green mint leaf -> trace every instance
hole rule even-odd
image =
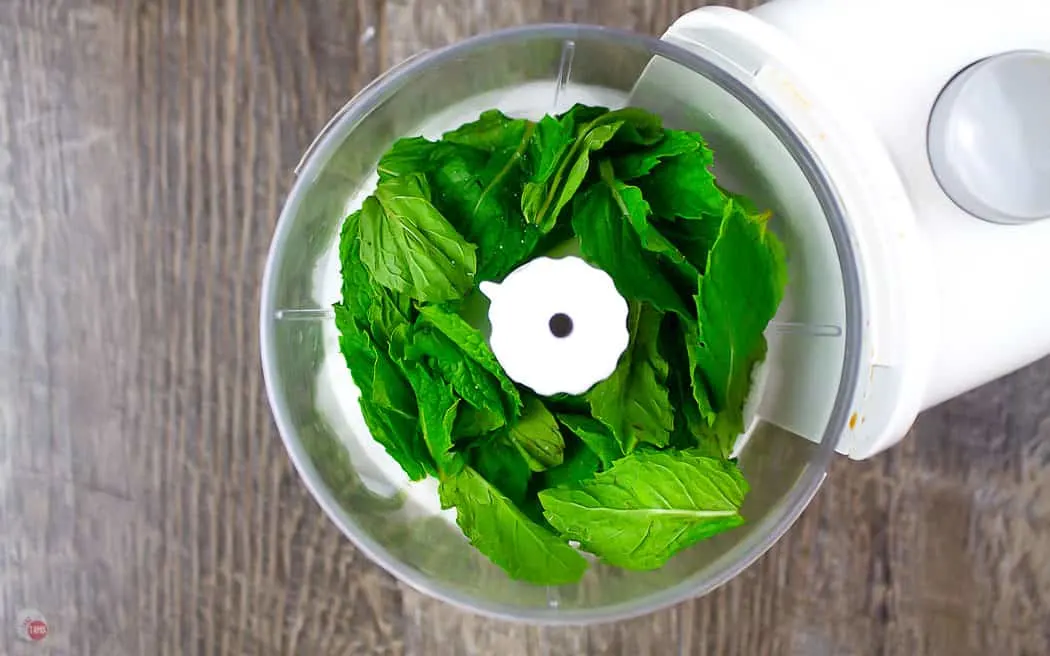
[[[435,164],[435,156],[442,148],[441,144],[429,141],[422,137],[400,138],[381,158],[377,166],[377,170],[380,181],[399,176],[425,173],[432,169]]]
[[[450,383],[454,392],[476,410],[484,411],[486,415],[484,420],[488,423],[493,420],[499,422],[489,430],[506,424],[504,402],[499,380],[477,361],[465,354],[458,345],[431,325],[421,322],[413,333],[410,349],[416,358],[429,357],[429,365],[440,374],[440,378]]]
[[[787,279],[785,259],[782,245],[766,228],[764,220],[754,220],[734,201],[728,201],[719,234],[710,252],[706,272],[700,281],[696,302],[700,333],[689,344],[691,368],[701,373],[713,407],[722,421],[722,437],[729,433],[737,434],[743,430],[743,409],[750,385],[753,365],[765,356],[764,330],[774,315],[782,298]]]
[[[746,199],[720,189],[711,171],[712,154],[698,134],[664,129],[658,116],[634,107],[616,110],[578,105],[563,114],[533,122],[490,111],[432,142],[422,138],[401,139],[380,159],[377,191],[345,221],[339,243],[344,287],[335,311],[341,349],[361,394],[361,408],[371,433],[413,479],[439,475],[442,504],[459,508],[459,524],[474,545],[515,578],[550,585],[579,580],[587,564],[564,540],[573,538],[612,564],[643,569],[661,566],[677,550],[743,521],[737,511],[747,488],[728,455],[742,427],[742,412],[754,365],[765,356],[764,329],[781,298],[786,277],[782,247],[763,227],[767,218]],[[541,399],[523,394],[505,374],[482,335],[469,321],[477,280],[499,280],[531,256],[573,239],[583,257],[607,271],[630,304],[630,343],[612,375],[582,396]]]
[[[388,340],[392,334],[402,327],[407,327],[411,323],[414,312],[411,301],[406,295],[383,287],[373,287],[372,301],[367,314],[368,322],[376,338],[380,340]]]
[[[456,507],[458,524],[473,546],[506,571],[512,578],[540,585],[558,585],[572,583],[581,578],[587,566],[586,560],[577,552],[556,535],[532,521],[507,498],[472,468],[467,467],[457,474],[443,479],[439,491],[443,507]]]
[[[606,122],[621,122],[622,126],[610,142],[610,148],[618,151],[628,149],[635,150],[638,146],[647,147],[653,147],[665,138],[661,117],[644,109],[633,107],[625,107],[610,112],[599,120]]]
[[[660,119],[649,112],[635,108],[627,108],[599,113],[600,107],[590,111],[575,107],[559,119],[560,129],[556,132],[548,123],[546,136],[549,149],[558,151],[556,155],[532,153],[532,157],[541,163],[522,191],[521,206],[527,221],[536,226],[545,234],[554,228],[562,211],[581,187],[589,170],[591,153],[598,151],[618,137],[618,144],[649,144],[658,141],[662,135]],[[568,147],[564,142],[571,125],[576,134],[575,141]],[[550,161],[552,157],[558,160],[552,174]],[[581,125],[579,121],[585,117],[591,120]],[[539,150],[542,146],[536,145],[533,150]]]
[[[585,415],[589,413],[589,404],[585,395],[573,395],[561,393],[545,397],[545,404],[552,412],[576,415]]]
[[[358,211],[350,215],[344,222],[340,237],[340,256],[342,279],[342,302],[352,317],[370,327],[378,340],[385,341],[394,329],[410,321],[412,316],[411,300],[402,294],[374,284],[368,271],[360,260],[359,221],[362,212]]]
[[[691,378],[688,372],[678,368],[669,381],[669,394],[675,409],[675,424],[670,440],[670,446],[675,449],[694,449],[697,454],[720,459],[729,459],[738,433],[734,432],[727,437],[723,435],[724,431],[723,424],[716,419],[710,419],[704,416],[696,401],[696,385],[704,383]],[[702,390],[701,394],[707,393]]]
[[[523,119],[511,119],[498,110],[489,110],[482,113],[476,121],[461,126],[442,135],[442,141],[491,152],[496,150],[517,149],[526,141],[534,126],[533,122]]]
[[[659,351],[666,361],[679,364],[670,369],[667,384],[671,403],[675,410],[674,425],[668,445],[679,450],[699,448],[707,455],[723,457],[722,452],[710,435],[714,414],[710,407],[704,381],[693,376],[694,370],[688,365],[687,343],[696,341],[697,330],[695,321],[686,321],[672,315],[666,318],[660,332]],[[704,407],[703,415],[698,398]]]
[[[676,375],[672,372],[669,382],[669,397],[675,410],[673,429],[669,439],[669,448],[680,450],[697,448],[706,443],[706,440],[701,440],[700,436],[709,430],[696,408],[689,385],[688,378]],[[709,451],[704,454],[721,457],[721,452]]]
[[[743,195],[722,189],[723,193],[737,204],[745,214],[754,221],[765,223],[770,219],[772,214],[770,211],[762,209],[758,206],[749,198]]]
[[[573,116],[569,113],[560,120],[546,114],[538,123],[527,147],[526,156],[529,174],[528,181],[534,184],[541,185],[549,180],[554,174],[558,165],[575,138]],[[530,206],[526,214],[538,212],[539,208]],[[542,196],[528,200],[532,203],[542,200]],[[523,197],[523,203],[527,202]]]
[[[360,260],[360,251],[359,229],[361,212],[359,209],[344,220],[340,235],[340,259],[342,283],[342,302],[351,317],[367,318],[372,302],[374,286],[370,274]]]
[[[475,247],[462,237],[430,202],[429,188],[424,177],[417,175],[401,175],[380,182],[374,194],[364,201],[359,221],[361,261],[371,275],[373,283],[398,291],[418,300],[437,302],[460,298],[473,287],[476,268]]]
[[[685,326],[681,333],[683,341],[691,384],[693,400],[704,425],[713,425],[716,414],[711,402],[710,393],[705,380],[701,372],[701,345],[702,341],[698,324],[692,323]]]
[[[627,181],[642,177],[648,174],[659,164],[664,160],[695,151],[701,150],[710,164],[713,160],[710,150],[706,148],[702,139],[698,134],[684,131],[667,129],[663,131],[662,140],[648,148],[634,151],[615,157],[613,161],[617,178]]]
[[[492,280],[501,279],[529,256],[539,241],[540,233],[526,222],[520,207],[519,197],[523,184],[522,156],[531,127],[519,136],[520,141],[515,146],[491,152],[462,146],[448,147],[429,177],[434,189],[434,204],[457,230],[469,241],[477,245],[478,278]]]
[[[668,364],[658,351],[658,338],[663,314],[644,304],[632,304],[629,320],[630,342],[627,350],[621,357],[616,369],[610,377],[596,385],[587,395],[593,416],[607,426],[620,443],[624,453],[631,453],[639,442],[644,442],[660,447],[667,446],[674,422],[674,410],[670,403],[667,390]]]
[[[554,417],[538,398],[530,396],[525,403],[524,413],[509,430],[509,437],[512,443],[519,451],[532,471],[541,471],[558,465],[563,462],[564,441]]]
[[[485,436],[502,427],[506,424],[506,419],[502,412],[497,413],[489,410],[482,410],[468,404],[460,407],[453,430],[453,440],[467,439]]]
[[[600,422],[590,417],[567,414],[559,414],[556,419],[583,442],[600,460],[602,467],[606,468],[624,455],[621,445],[605,426]]]
[[[525,502],[527,490],[532,473],[526,461],[516,448],[508,443],[503,436],[494,436],[480,444],[469,452],[470,465],[487,481],[517,506],[521,506]]]
[[[407,361],[401,365],[417,399],[419,422],[425,444],[440,472],[457,473],[463,466],[462,458],[452,452],[453,444],[452,433],[460,400],[453,392],[452,387],[430,372],[422,363]]]
[[[592,124],[597,119],[610,113],[610,111],[607,107],[599,106],[591,106],[577,103],[567,111],[557,116],[559,122],[568,127],[574,138],[585,132]]]
[[[417,481],[437,473],[437,469],[429,455],[418,431],[415,420],[409,421],[374,404],[362,399],[360,405],[365,423],[372,438],[382,445],[388,454],[399,464],[410,480]]]
[[[512,119],[493,109],[482,114],[478,120],[445,134],[440,142],[431,142],[421,137],[401,139],[379,162],[380,181],[401,175],[424,174],[433,190],[429,199],[449,223],[469,242],[477,246],[477,276],[483,279],[500,279],[527,258],[539,240],[540,233],[526,223],[521,212],[519,199],[522,190],[524,154],[536,125],[524,119]]]
[[[575,440],[571,447],[567,447],[567,453],[562,464],[542,472],[543,488],[572,486],[592,478],[602,467],[602,462],[598,455],[581,442]]]
[[[699,456],[693,452],[639,451],[618,461],[608,470],[568,488],[551,488],[538,493],[546,519],[566,538],[579,541],[582,548],[597,555],[610,564],[630,569],[645,570],[658,568],[677,552],[701,540],[744,523],[739,511],[748,487],[737,466],[727,461]]]
[[[522,193],[522,207],[527,220],[538,228],[543,233],[550,232],[555,226],[559,216],[564,208],[576,193],[585,179],[590,163],[590,153],[601,148],[613,137],[623,123],[616,123],[597,126],[581,135],[560,163],[556,172],[545,186],[527,182]]]
[[[661,233],[674,244],[693,268],[701,273],[706,269],[707,257],[719,233],[721,225],[721,213],[717,216],[704,216],[697,219],[681,220],[660,220],[654,221]],[[684,271],[679,267],[680,272]]]
[[[637,189],[612,180],[595,183],[577,197],[574,203],[572,225],[579,240],[581,252],[586,259],[609,274],[613,279],[619,291],[627,298],[647,302],[661,310],[674,312],[684,317],[692,317],[693,313],[673,286],[662,273],[654,257],[643,249],[638,233],[632,226],[636,221],[643,225],[646,221],[647,205]]]
[[[454,343],[466,357],[476,363],[496,380],[503,394],[505,413],[508,418],[517,417],[523,408],[523,403],[518,389],[505,373],[482,334],[457,314],[439,306],[425,306],[420,309],[420,316]]]
[[[600,164],[601,179],[610,190],[622,217],[627,219],[637,234],[641,244],[644,249],[662,256],[675,269],[678,276],[691,284],[694,292],[699,271],[677,247],[659,232],[650,219],[651,210],[638,187],[625,184],[615,178],[612,164],[607,161]]]
[[[652,169],[651,173],[639,179],[638,184],[656,216],[670,218],[699,219],[707,216],[721,216],[726,197],[715,182],[715,178],[708,168],[711,162],[710,152],[705,149],[700,149],[667,159]]]
[[[434,468],[426,448],[418,436],[416,404],[412,391],[394,363],[379,349],[368,332],[357,323],[347,305],[338,304],[334,305],[336,326],[340,334],[340,347],[352,376],[361,394],[359,403],[366,423],[372,436],[402,468],[411,480],[420,480]]]

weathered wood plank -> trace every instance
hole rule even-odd
[[[1050,365],[1047,360],[922,416],[908,441],[868,463],[836,461],[825,488],[787,536],[751,569],[708,597],[616,625],[576,628],[529,628],[468,615],[402,587],[350,545],[322,514],[290,467],[266,407],[256,353],[259,276],[274,223],[299,155],[328,117],[369,80],[409,55],[491,29],[539,21],[583,21],[657,34],[698,0],[309,0],[12,0],[0,4],[0,389],[0,654],[501,654],[1034,654],[1050,653]],[[44,645],[21,644],[8,628],[19,608],[37,607],[49,618],[51,633]]]

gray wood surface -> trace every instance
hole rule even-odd
[[[1,0],[0,5],[0,654],[150,655],[183,654],[740,654],[1050,654],[1050,361],[1039,364],[923,416],[906,443],[867,463],[836,462],[824,490],[786,537],[752,568],[715,594],[651,616],[610,626],[558,629],[518,626],[469,616],[407,590],[357,552],[323,516],[291,469],[266,407],[257,355],[257,293],[266,247],[298,156],[331,113],[378,73],[412,53],[488,29],[541,20],[584,20],[658,34],[678,14],[702,2],[669,0],[109,0]],[[43,644],[19,643],[10,627],[23,607],[37,607],[48,617],[51,634]]]

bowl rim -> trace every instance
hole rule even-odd
[[[836,445],[847,424],[860,372],[862,333],[862,299],[858,267],[842,202],[818,155],[782,116],[741,80],[715,62],[667,41],[616,28],[572,23],[566,24],[533,24],[484,33],[436,50],[417,54],[371,82],[336,113],[308,149],[296,170],[297,175],[280,213],[263,272],[260,313],[260,351],[266,393],[281,439],[298,475],[326,515],[357,548],[386,571],[415,590],[466,611],[497,619],[541,625],[582,625],[617,621],[648,614],[714,591],[758,560],[793,524],[814,497],[824,479]],[[480,48],[502,42],[537,38],[615,40],[687,67],[719,85],[756,114],[788,150],[811,187],[825,215],[839,258],[845,297],[845,353],[837,396],[820,444],[791,489],[759,523],[756,539],[737,555],[722,554],[710,567],[670,587],[623,602],[583,609],[551,607],[525,608],[503,603],[483,602],[459,589],[434,583],[426,574],[400,561],[369,535],[340,506],[305,450],[291,417],[287,401],[275,385],[279,375],[274,341],[276,288],[275,279],[282,249],[305,191],[346,135],[366,116],[405,83],[435,65],[448,62]]]

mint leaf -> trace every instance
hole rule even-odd
[[[730,462],[700,456],[691,451],[677,452],[638,451],[618,461],[608,470],[568,488],[551,488],[538,493],[547,520],[566,538],[578,541],[582,548],[597,555],[610,564],[630,569],[643,570],[658,568],[677,552],[701,540],[744,523],[739,511],[748,487],[737,467]]]
[[[622,457],[624,453],[620,444],[616,439],[602,423],[590,417],[566,414],[559,414],[556,419],[581,440],[588,448],[596,454],[604,468],[611,466],[612,462]]]
[[[610,190],[622,217],[627,219],[637,234],[643,248],[664,257],[669,264],[677,270],[677,274],[694,286],[694,293],[699,270],[673,243],[663,236],[650,219],[651,210],[638,187],[625,184],[615,179],[612,164],[603,161],[600,166],[601,178]]]
[[[386,340],[392,331],[399,326],[410,322],[412,315],[411,300],[398,292],[373,284],[370,274],[360,259],[360,241],[358,237],[361,211],[350,214],[344,222],[340,237],[340,258],[342,278],[342,302],[352,317],[370,327],[377,339]]]
[[[522,190],[524,153],[534,129],[532,123],[518,122],[510,134],[498,135],[483,134],[458,135],[463,142],[493,146],[495,151],[448,144],[429,177],[434,189],[434,203],[463,236],[478,247],[478,278],[493,280],[501,279],[529,256],[539,242],[540,232],[526,222],[521,210],[519,197]]]
[[[695,449],[697,454],[721,459],[729,459],[738,433],[734,432],[727,439],[719,434],[723,426],[712,418],[704,416],[695,399],[697,381],[692,380],[689,373],[682,368],[674,372],[669,380],[669,394],[675,409],[675,421],[669,444],[673,449]],[[703,411],[709,413],[709,406]]]
[[[701,373],[713,407],[722,425],[720,435],[724,440],[743,431],[743,409],[749,389],[753,365],[764,357],[766,345],[763,333],[781,301],[787,278],[783,249],[779,241],[767,231],[764,220],[751,218],[735,201],[728,201],[726,207],[719,235],[710,252],[706,272],[700,282],[696,303],[699,322],[699,334],[688,343],[691,370]]]
[[[458,524],[472,545],[503,569],[513,578],[541,585],[562,585],[580,580],[587,566],[586,560],[577,552],[556,535],[532,521],[508,499],[472,468],[466,467],[458,474],[442,479],[439,491],[443,508],[456,507]]]
[[[557,117],[559,122],[568,127],[574,139],[586,132],[592,125],[594,121],[609,114],[610,110],[606,107],[598,106],[590,106],[577,103],[567,111]]]
[[[716,214],[704,215],[692,219],[656,218],[654,222],[662,234],[675,244],[690,264],[702,274],[706,269],[708,255],[720,232],[725,208]],[[727,196],[734,200],[753,220],[763,222],[769,219],[770,212],[757,210],[749,200],[731,193]]]
[[[539,399],[529,396],[526,402],[524,412],[517,422],[509,429],[509,437],[512,443],[519,451],[532,471],[541,471],[562,464],[565,444],[554,417]]]
[[[660,333],[659,352],[666,361],[678,364],[669,371],[667,383],[670,401],[675,410],[674,425],[668,445],[679,450],[698,448],[706,455],[726,457],[711,436],[714,413],[710,407],[704,381],[693,376],[695,370],[690,366],[687,351],[687,342],[695,343],[698,339],[696,323],[673,316],[666,317]]]
[[[701,150],[710,164],[712,160],[711,154],[698,134],[684,131],[667,129],[663,131],[663,137],[659,142],[648,148],[631,152],[617,157],[613,160],[617,179],[628,181],[647,175],[663,160],[685,154],[694,151]]]
[[[697,219],[677,220],[657,219],[654,223],[662,234],[675,245],[692,267],[701,273],[706,269],[707,257],[720,231],[722,212],[715,216],[703,216]]]
[[[359,231],[361,213],[359,209],[345,219],[340,234],[340,259],[342,283],[341,288],[343,306],[350,317],[366,318],[372,303],[374,288],[370,274],[361,262],[359,252],[360,248]]]
[[[577,415],[585,415],[589,413],[589,404],[585,395],[573,395],[561,393],[545,397],[545,404],[552,412]]]
[[[620,444],[624,453],[631,453],[640,441],[661,447],[666,446],[673,428],[674,410],[670,403],[667,390],[668,364],[658,352],[658,338],[663,314],[644,304],[632,304],[629,319],[630,343],[612,376],[597,384],[587,395],[593,416],[609,428]]]
[[[619,151],[629,149],[633,150],[639,146],[652,147],[659,143],[664,137],[664,131],[662,125],[662,118],[646,110],[635,107],[624,107],[610,112],[596,120],[605,123],[620,122],[622,126],[611,141],[609,145],[612,150]]]
[[[691,384],[693,400],[704,424],[709,426],[713,424],[716,414],[712,404],[707,384],[701,373],[701,347],[702,341],[698,325],[693,323],[684,327],[682,333],[687,365]]]
[[[527,167],[529,171],[528,181],[535,185],[541,185],[549,180],[554,174],[558,165],[575,138],[573,114],[566,113],[560,120],[548,115],[544,116],[537,124],[527,148],[526,155]],[[525,214],[538,212],[539,208],[530,205]],[[543,202],[541,195],[528,200],[529,203]],[[523,196],[522,203],[527,202]]]
[[[631,225],[636,221],[643,225],[646,221],[647,205],[637,189],[613,180],[607,179],[592,185],[577,197],[574,203],[572,225],[579,240],[581,252],[588,261],[602,269],[612,277],[618,289],[626,298],[649,302],[659,310],[672,311],[684,317],[691,317],[693,313],[661,271],[654,256],[644,251],[637,232]]]
[[[522,193],[521,206],[527,221],[536,226],[543,233],[548,233],[554,228],[562,211],[580,188],[586,177],[590,163],[591,153],[600,150],[622,131],[618,144],[649,144],[659,140],[661,134],[660,119],[648,112],[635,108],[625,108],[600,114],[582,126],[575,124],[576,139],[569,148],[564,147],[563,141],[568,121],[550,141],[558,145],[559,161],[552,175],[548,173],[550,167],[549,158],[542,161],[544,175],[525,184]],[[570,115],[577,120],[582,114],[581,109]]]
[[[494,109],[483,112],[477,120],[463,125],[442,135],[443,142],[466,146],[490,152],[498,150],[523,148],[524,143],[528,141],[535,124],[525,119],[513,119]]]
[[[423,363],[407,361],[401,365],[415,394],[418,407],[419,422],[425,444],[439,471],[449,473],[456,473],[463,465],[462,459],[452,452],[453,444],[452,434],[460,399],[454,394],[451,386],[430,372]]]
[[[399,176],[425,173],[433,168],[435,164],[435,154],[441,150],[442,146],[438,143],[429,141],[422,137],[400,138],[381,158],[377,166],[377,170],[380,181]]]
[[[498,384],[502,392],[506,417],[511,418],[520,415],[523,404],[519,391],[513,382],[508,377],[481,333],[457,314],[439,306],[425,306],[420,309],[420,316],[456,345],[465,358],[470,359],[490,375]]]
[[[415,399],[411,389],[394,364],[376,345],[371,336],[356,322],[347,305],[338,304],[334,305],[336,326],[340,333],[340,348],[346,360],[352,376],[361,394],[359,403],[366,423],[372,436],[402,468],[411,480],[420,480],[434,468],[425,445],[418,438],[418,422]]]
[[[469,242],[477,246],[477,276],[483,279],[500,279],[524,260],[534,250],[540,234],[524,221],[519,200],[524,182],[522,165],[536,125],[524,119],[512,119],[495,110],[484,112],[479,119],[443,135],[442,141],[432,142],[420,137],[401,139],[381,159],[378,168],[381,181],[401,175],[424,174],[433,192],[428,198],[449,223]]]
[[[554,227],[561,212],[577,191],[584,180],[590,163],[590,153],[599,149],[613,137],[623,123],[613,123],[595,127],[581,136],[561,164],[553,179],[550,187],[546,189],[538,189],[530,183],[525,186],[523,193],[523,207],[527,219],[543,233],[550,232]],[[539,208],[530,215],[530,210],[535,207]]]
[[[571,486],[593,477],[602,467],[601,459],[582,442],[574,441],[571,447],[567,446],[567,455],[561,464],[542,473],[543,488]]]
[[[504,426],[506,422],[503,415],[484,410],[479,410],[469,405],[461,405],[453,429],[453,440],[476,438],[486,436]]]
[[[487,481],[517,506],[521,506],[525,501],[530,478],[532,473],[525,460],[516,448],[507,443],[505,437],[499,436],[488,439],[470,452],[469,456],[471,466]]]
[[[437,471],[419,434],[415,398],[410,386],[380,344],[384,344],[398,327],[407,325],[412,311],[409,300],[397,292],[375,285],[359,257],[360,242],[358,235],[361,212],[355,212],[346,219],[340,237],[340,254],[343,279],[343,301],[334,306],[336,327],[340,334],[340,347],[354,381],[361,393],[359,404],[364,418],[374,439],[381,444],[412,480],[422,479],[428,471]]]
[[[710,151],[699,149],[663,161],[646,176],[638,180],[638,184],[656,215],[663,217],[679,217],[687,219],[699,219],[705,216],[720,216],[726,197],[716,184],[714,175],[708,170],[711,160]]]
[[[429,324],[421,323],[413,333],[410,350],[416,358],[426,357],[430,367],[440,373],[440,378],[449,383],[456,395],[478,410],[486,412],[492,419],[486,419],[487,424],[491,421],[497,422],[493,428],[498,428],[506,423],[506,411],[499,380],[483,367],[480,363],[466,355],[453,341]]]
[[[365,199],[359,219],[361,261],[370,274],[373,283],[401,292],[417,300],[438,302],[461,297],[473,287],[476,268],[475,247],[464,239],[430,202],[430,192],[424,177],[417,175],[403,175],[380,181],[374,196]]]

